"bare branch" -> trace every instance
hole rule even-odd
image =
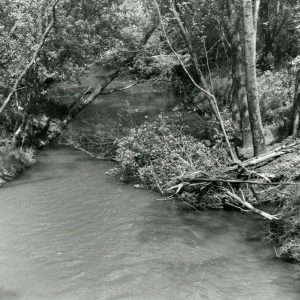
[[[170,191],[176,189],[176,193],[180,193],[178,192],[185,186],[196,187],[194,186],[202,185],[202,183],[203,182],[211,182],[240,184],[264,185],[272,185],[276,186],[281,185],[297,185],[297,183],[293,182],[263,182],[257,181],[243,180],[233,179],[215,178],[211,178],[199,177],[201,178],[196,178],[192,180],[197,181],[201,182],[201,183],[193,183],[183,182],[174,186],[169,188],[168,190]]]
[[[132,53],[132,55],[125,59],[117,69],[113,72],[107,75],[105,79],[101,82],[98,85],[91,94],[83,97],[81,101],[75,101],[74,105],[72,105],[72,108],[62,121],[59,126],[59,131],[53,132],[48,136],[46,141],[40,141],[41,145],[44,146],[50,143],[59,136],[62,132],[68,125],[71,122],[75,119],[77,115],[97,98],[111,82],[119,76],[122,72],[125,66],[126,66],[132,62],[136,56],[138,52]],[[152,35],[156,28],[154,25],[145,35],[142,41],[141,40],[142,48],[146,44]]]
[[[224,122],[220,113],[218,106],[217,101],[215,97],[209,90],[209,88],[203,76],[196,57],[191,44],[189,36],[187,31],[184,27],[174,7],[171,9],[176,19],[181,32],[185,39],[191,55],[194,66],[195,67],[200,80],[203,87],[199,86],[190,73],[187,69],[182,60],[178,54],[173,47],[168,36],[164,25],[163,20],[157,0],[153,0],[157,9],[158,14],[163,32],[166,40],[171,50],[174,54],[185,72],[195,87],[206,95],[210,105],[213,113],[220,127],[224,137],[230,156],[233,161],[237,161],[237,158],[233,151],[227,134],[225,129]]]
[[[242,205],[249,209],[250,211],[260,215],[266,219],[271,220],[269,221],[279,220],[279,219],[278,215],[272,215],[263,211],[260,210],[256,208],[251,204],[245,200],[241,198],[235,194],[227,190],[226,193],[229,196],[240,203]]]
[[[132,87],[145,82],[147,81],[145,80],[141,81],[138,81],[124,87],[118,88],[108,91],[104,91],[100,93],[100,95],[104,95],[109,94],[120,91],[126,90]]]

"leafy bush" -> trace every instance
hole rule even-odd
[[[267,71],[258,76],[258,93],[261,106],[262,114],[263,121],[267,124],[274,124],[280,127],[284,127],[289,124],[291,111],[291,108],[293,104],[294,90],[294,84],[296,72],[300,65],[300,55],[290,62],[288,66],[285,66],[279,70],[275,71]]]
[[[277,256],[285,260],[298,261],[300,262],[300,183],[296,184],[298,185],[278,187],[271,192],[265,194],[264,199],[269,198],[273,203],[277,203],[279,205],[278,212],[280,216],[280,221],[277,222],[270,225],[269,229],[270,233],[269,237],[275,241],[276,245],[276,250]],[[275,161],[262,168],[261,171],[265,174],[269,173],[274,174],[283,181],[299,181],[300,175],[300,161],[299,152],[297,153],[293,153],[287,154]]]
[[[32,149],[28,149],[24,150],[11,148],[10,146],[0,147],[0,172],[1,176],[0,183],[2,183],[13,178],[21,172],[26,168],[34,164],[35,162],[35,154]]]
[[[267,71],[258,77],[258,93],[260,101],[263,121],[268,124],[276,124],[280,126],[284,126],[289,120],[290,109],[293,103],[294,83],[293,76],[285,69],[275,72]]]
[[[172,78],[173,74],[173,68],[178,66],[178,61],[174,56],[170,55],[164,55],[163,54],[159,55],[153,56],[149,58],[141,55],[136,59],[130,73],[136,74],[144,78],[159,77],[164,79],[168,79]]]
[[[277,223],[270,226],[270,235],[276,243],[278,247],[276,250],[277,256],[283,259],[291,261],[296,261],[300,262],[300,202],[299,185],[293,193],[294,194],[289,193],[285,201],[283,206],[280,211],[281,217],[281,222]]]
[[[158,119],[151,123],[146,122],[138,128],[133,128],[127,136],[118,140],[116,154],[116,160],[119,164],[119,171],[128,176],[133,176],[141,181],[145,187],[159,191],[164,195],[169,188],[175,185],[178,178],[197,171],[197,174],[204,176],[219,176],[223,166],[227,164],[227,155],[224,150],[211,148],[207,147],[204,143],[200,142],[191,136],[185,134],[185,128],[174,123],[170,118],[160,115]],[[222,207],[221,201],[212,195],[205,194],[204,198],[200,190],[199,193],[186,193],[180,195],[181,199],[199,207]]]
[[[220,70],[212,72],[212,77],[211,82],[213,89],[215,95],[218,101],[220,108],[221,108],[229,104],[230,95],[232,90],[232,81],[231,76],[228,76],[229,73],[230,75],[230,71],[226,68]]]

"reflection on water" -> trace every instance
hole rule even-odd
[[[155,89],[155,87],[146,83],[142,83],[130,89],[110,94],[99,96],[92,105],[88,107],[81,113],[81,117],[90,119],[94,119],[98,116],[115,116],[126,111],[130,111],[134,112],[134,117],[135,121],[145,120],[145,116],[150,117],[156,116],[160,113],[169,111],[174,108],[175,105],[179,103],[179,97],[175,95],[175,93],[170,84],[161,85]],[[118,82],[118,86],[125,86],[129,83],[123,82]],[[115,88],[113,86],[107,90]]]
[[[40,158],[40,162],[14,183],[1,189],[0,216],[0,283],[0,299],[28,299],[32,300],[45,299],[154,299],[250,299],[300,299],[299,272],[296,265],[283,263],[275,260],[272,246],[259,239],[248,239],[263,229],[259,223],[246,216],[237,213],[215,212],[206,212],[200,213],[173,211],[170,204],[155,200],[156,195],[146,191],[137,190],[104,175],[113,164],[87,159],[83,154],[67,148],[58,148],[42,151]]]

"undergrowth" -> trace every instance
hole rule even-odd
[[[36,160],[34,151],[31,149],[23,149],[25,150],[19,149],[12,148],[12,147],[8,145],[0,148],[0,185],[12,179],[19,174],[25,169],[30,166],[34,164]]]
[[[209,147],[185,132],[189,129],[175,123],[171,118],[160,115],[158,119],[150,123],[146,122],[139,127],[133,128],[128,135],[117,140],[116,160],[119,164],[112,172],[120,174],[121,172],[123,178],[133,177],[138,179],[142,185],[146,188],[159,191],[163,195],[168,195],[168,189],[175,185],[178,178],[183,177],[188,174],[195,172],[204,176],[220,176],[220,172],[229,164],[227,152],[222,148],[217,146],[213,147]],[[202,191],[192,192],[185,192],[177,196],[183,201],[201,208],[219,208],[223,206],[222,200],[217,193],[212,193],[208,190],[204,189]]]
[[[277,198],[278,208],[278,212],[280,215],[280,221],[270,224],[268,236],[275,244],[276,253],[279,258],[290,261],[300,262],[300,184],[295,185],[295,186],[284,188],[278,193],[273,195],[273,199]],[[281,175],[283,180],[298,181],[300,176],[299,172],[300,160],[299,155],[289,154],[275,164],[275,163],[268,168],[274,171]]]

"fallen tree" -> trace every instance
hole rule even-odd
[[[177,195],[185,192],[203,194],[204,190],[206,195],[209,190],[216,193],[222,193],[228,197],[222,200],[225,203],[236,208],[241,209],[245,207],[251,212],[255,213],[271,221],[279,221],[279,215],[272,215],[256,208],[248,201],[244,198],[243,190],[252,190],[252,194],[255,194],[255,190],[248,186],[256,186],[256,188],[262,186],[273,186],[276,188],[282,188],[285,186],[296,186],[300,185],[296,181],[278,180],[281,174],[264,174],[253,170],[258,169],[289,153],[299,151],[300,145],[300,141],[298,140],[291,143],[280,146],[265,154],[237,163],[233,166],[229,166],[219,170],[221,175],[222,176],[214,177],[209,175],[203,176],[203,170],[191,172],[180,176],[175,180],[176,184],[168,188],[168,192],[173,193]],[[243,197],[237,196],[239,192]]]
[[[253,166],[251,167],[258,168],[262,164],[270,162],[279,157],[285,154],[292,152],[296,150],[300,147],[300,142],[298,139],[297,141],[284,145],[281,146],[269,152],[263,154],[259,156],[254,157],[241,163],[236,163],[231,169],[231,170],[235,170],[241,167],[248,167]]]
[[[53,120],[55,124],[54,130],[50,130],[39,139],[36,144],[40,147],[46,146],[56,139],[78,115],[83,110],[95,100],[99,95],[112,93],[116,91],[120,91],[125,90],[141,82],[136,82],[122,88],[106,91],[107,86],[119,76],[134,60],[137,55],[143,48],[145,46],[155,30],[157,26],[151,26],[140,42],[140,49],[124,54],[120,58],[120,62],[117,66],[111,67],[112,70],[103,75],[102,78],[95,89],[88,88],[83,94],[75,99],[68,109],[68,113],[60,120]],[[0,109],[1,113],[10,102],[15,91],[20,81],[32,66],[31,62],[30,62],[16,81],[15,85],[10,94]],[[25,124],[21,124],[14,136],[12,143],[20,136],[26,136],[27,123]],[[52,21],[47,28],[42,38],[43,42],[53,25]],[[35,53],[34,58],[39,54],[40,48]],[[41,41],[40,47],[44,44]]]
[[[245,200],[245,198],[242,199],[242,198],[231,192],[227,190],[226,193],[228,196],[235,200],[240,204],[248,209],[249,209],[249,211],[257,214],[268,220],[272,221],[276,220],[277,221],[279,220],[279,216],[277,215],[272,215],[256,208],[251,204]]]

